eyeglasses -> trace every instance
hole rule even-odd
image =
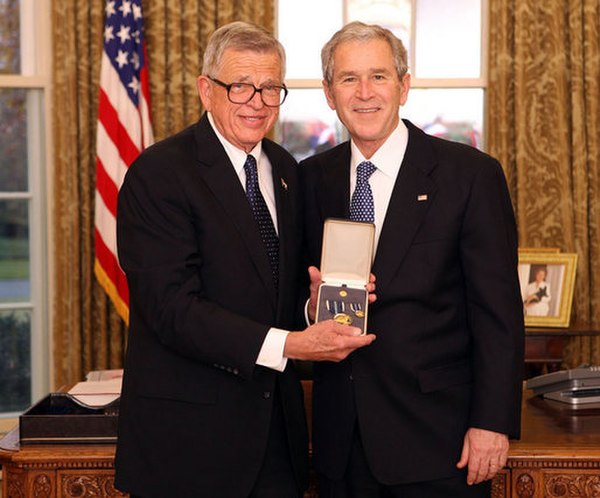
[[[259,93],[265,106],[272,107],[278,107],[284,102],[288,94],[288,90],[285,86],[273,85],[269,84],[260,88],[255,87],[254,85],[249,83],[235,82],[227,84],[215,78],[209,76],[208,78],[214,82],[227,90],[227,95],[230,102],[237,104],[245,104],[252,100],[255,94]]]

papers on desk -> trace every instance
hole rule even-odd
[[[90,372],[87,376],[87,380],[76,384],[67,392],[74,400],[86,407],[98,408],[106,406],[119,398],[121,392],[122,376],[122,370],[105,370]]]
[[[123,377],[123,369],[109,369],[107,370],[96,370],[88,372],[86,376],[86,381],[103,381],[115,379]]]

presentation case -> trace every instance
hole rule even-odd
[[[319,288],[316,321],[323,321],[331,318],[340,323],[359,327],[365,335],[367,328],[368,306],[368,294],[366,288],[370,274],[374,247],[375,225],[371,223],[358,222],[342,219],[329,218],[324,222],[321,262],[322,283]]]

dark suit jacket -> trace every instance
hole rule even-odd
[[[372,345],[357,351],[340,364],[320,363],[314,364],[313,445],[316,469],[332,478],[340,478],[347,460],[352,431],[357,419],[371,470],[379,481],[389,485],[454,476],[467,427],[477,427],[519,436],[524,327],[517,272],[517,239],[513,212],[502,170],[496,160],[470,147],[428,136],[406,121],[409,132],[408,145],[388,207],[372,269],[376,277],[377,301],[369,308],[368,329],[378,336]],[[313,265],[319,263],[323,221],[329,217],[348,218],[350,201],[349,184],[350,145],[345,143],[300,163],[306,206],[306,232]]]
[[[240,498],[248,495],[263,461],[276,385],[282,402],[298,485],[304,489],[307,479],[307,441],[301,385],[290,361],[283,375],[254,364],[269,327],[293,328],[297,299],[295,294],[301,227],[298,210],[297,173],[295,160],[282,148],[266,139],[262,145],[272,164],[280,241],[280,292],[276,294],[267,255],[242,186],[206,115],[196,124],[146,150],[129,169],[118,197],[118,254],[130,288],[130,328],[121,401],[116,466],[116,487],[144,497],[196,497]]]

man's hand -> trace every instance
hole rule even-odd
[[[318,290],[322,282],[321,273],[315,266],[310,266],[308,269],[310,280],[310,295],[308,307],[308,318],[314,323],[316,316],[316,310],[318,299]],[[375,276],[370,273],[370,280],[366,287],[368,294],[369,303],[376,301],[376,295],[374,294],[375,288]]]
[[[464,442],[460,460],[457,464],[457,468],[463,468],[468,465],[467,483],[470,485],[474,484],[478,484],[495,476],[497,472],[505,466],[508,457],[509,443],[508,436],[504,434],[477,428],[469,428],[464,438]]]
[[[360,335],[361,331],[359,328],[340,324],[332,320],[326,320],[313,325],[300,332],[292,332],[287,335],[283,355],[288,358],[301,360],[328,361],[338,362],[344,359],[352,352],[358,348],[371,344],[376,339],[374,334]]]

